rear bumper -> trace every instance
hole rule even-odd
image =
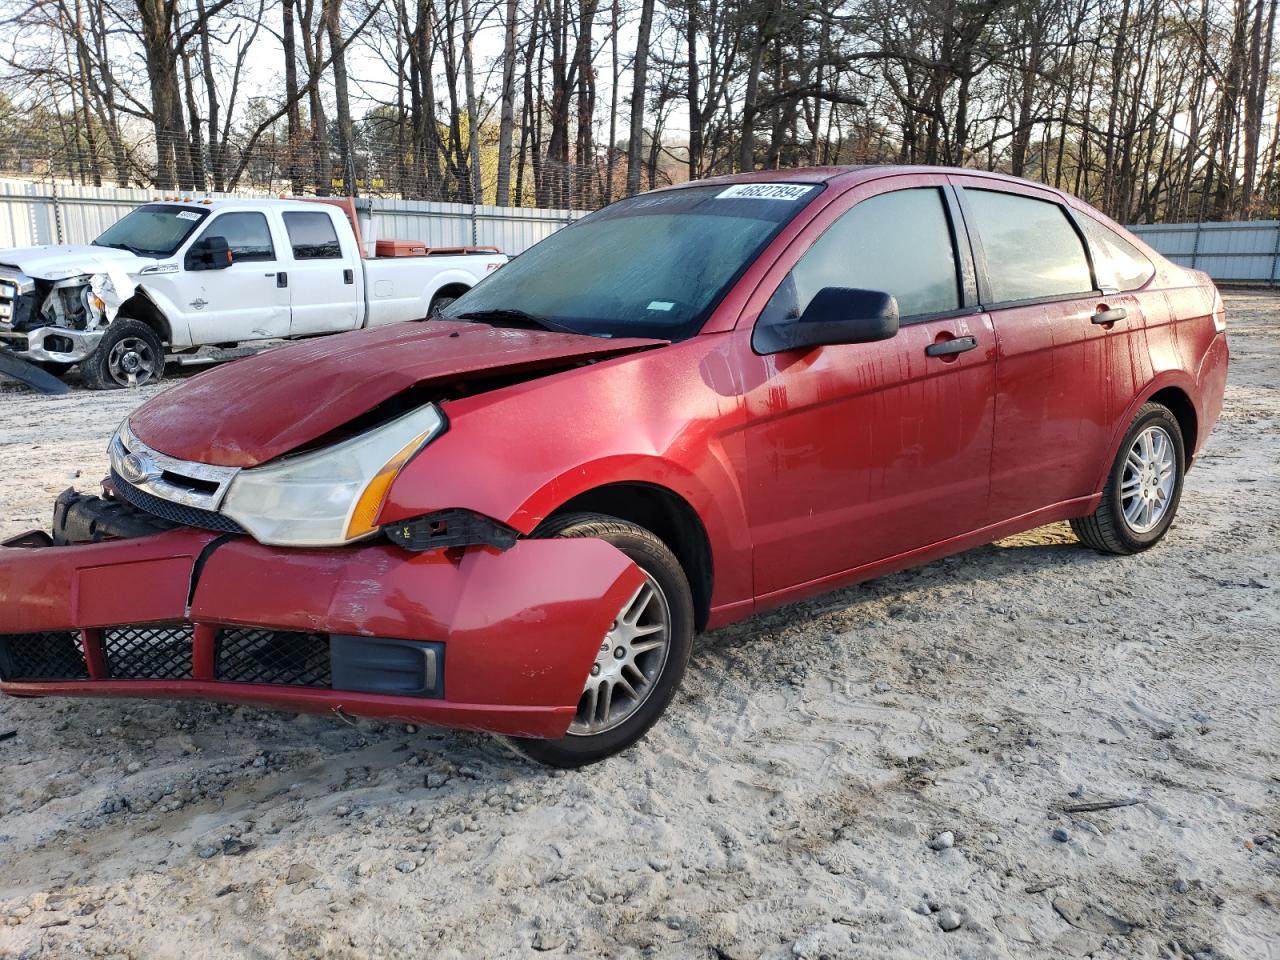
[[[44,679],[28,679],[9,657],[0,690],[6,694],[184,698],[248,704],[299,712],[341,711],[353,715],[541,737],[564,736],[599,646],[614,616],[644,579],[633,563],[614,547],[599,540],[522,540],[503,554],[487,547],[411,555],[390,545],[308,551],[265,547],[249,539],[183,528],[138,539],[69,546],[0,547],[0,640],[39,653],[46,642],[61,673]],[[442,686],[430,697],[335,689],[328,680],[328,636],[346,636],[347,649],[368,637],[431,642],[442,649]],[[227,660],[228,637],[243,636],[247,629],[272,637],[310,638],[325,669],[299,682],[242,682]],[[149,649],[151,634],[164,638]]]

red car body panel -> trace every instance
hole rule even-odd
[[[206,371],[168,390],[165,403],[144,405],[130,419],[131,429],[146,444],[181,459],[234,467],[251,467],[294,450],[327,435],[388,400],[414,388],[444,385],[460,379],[515,374],[580,360],[615,355],[658,345],[663,341],[636,339],[607,340],[555,332],[506,329],[465,322],[396,323],[352,333],[341,344],[325,338],[288,346]]]
[[[248,467],[312,443],[407,390],[441,404],[450,428],[399,471],[377,517],[383,526],[461,507],[526,533],[577,498],[614,488],[675,498],[690,539],[706,544],[709,588],[701,618],[710,628],[765,609],[1095,509],[1121,438],[1139,407],[1153,396],[1187,409],[1198,454],[1221,408],[1229,356],[1209,278],[1172,265],[1131,236],[1157,269],[1141,289],[1005,307],[977,302],[953,316],[907,324],[890,340],[761,356],[752,349],[752,329],[775,289],[821,232],[860,200],[891,189],[980,186],[1048,199],[1111,223],[1072,197],[999,175],[916,167],[762,171],[709,182],[811,182],[822,189],[733,283],[698,335],[681,342],[603,339],[445,323],[399,325],[296,345],[201,374],[140,408],[129,424],[142,441],[172,457]],[[432,722],[541,736],[564,733],[603,632],[641,574],[619,551],[599,541],[523,540],[503,554],[483,546],[414,555],[387,545],[311,550],[262,547],[250,540],[185,530],[137,541],[50,549],[0,549],[0,633],[69,628],[82,630],[91,680],[0,685],[5,692],[186,696]],[[213,637],[226,624],[442,641],[446,648],[445,697],[429,700],[222,682],[212,678]],[[145,620],[194,623],[193,677],[182,681],[104,680],[97,628]],[[929,358],[924,349],[936,341],[967,336],[979,345],[967,353]],[[1090,322],[1100,307],[1126,308],[1130,320],[1108,327]],[[473,391],[452,388],[487,378],[500,380]]]

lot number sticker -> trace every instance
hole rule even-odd
[[[751,184],[738,184],[727,188],[717,195],[717,199],[762,199],[788,201],[795,201],[803,198],[814,189],[812,185],[753,183]]]

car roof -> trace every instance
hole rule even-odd
[[[835,184],[846,186],[894,175],[914,174],[949,174],[976,177],[1009,183],[1025,184],[1055,193],[1062,192],[1042,183],[991,171],[951,167],[919,165],[867,164],[862,165],[821,166],[753,171],[724,175],[676,185],[665,189],[677,189],[688,186],[767,182],[772,183],[790,183]]]

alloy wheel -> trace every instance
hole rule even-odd
[[[108,355],[108,369],[113,380],[123,386],[134,386],[146,383],[154,378],[159,360],[150,344],[138,337],[124,337],[112,347]]]
[[[1126,524],[1135,534],[1148,533],[1159,525],[1169,508],[1176,478],[1175,444],[1165,428],[1157,424],[1152,424],[1140,432],[1133,442],[1126,456],[1120,487],[1121,508]]]
[[[568,730],[569,735],[582,736],[596,735],[617,727],[633,716],[653,691],[666,663],[670,645],[672,616],[667,599],[657,581],[646,573],[645,582],[622,607],[602,642],[588,678],[575,717]]]

